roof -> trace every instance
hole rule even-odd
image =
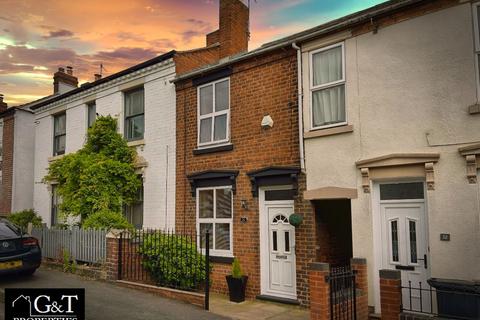
[[[234,63],[241,61],[278,49],[290,46],[295,43],[301,43],[326,34],[342,30],[365,22],[377,17],[389,14],[407,7],[412,6],[421,2],[427,2],[432,0],[392,0],[366,9],[328,22],[292,35],[267,43],[256,49],[249,52],[238,55],[222,60],[218,62],[179,76],[174,79],[173,82],[184,80],[218,69],[222,68]]]
[[[4,118],[6,116],[13,114],[18,110],[19,111],[23,111],[29,113],[33,113],[31,110],[27,109],[22,106],[23,107],[17,106],[8,107],[8,108],[2,112],[0,112],[0,118]]]
[[[123,76],[134,72],[158,63],[172,58],[176,53],[175,49],[171,51],[141,63],[133,66],[91,83],[86,83],[77,88],[60,95],[54,95],[48,96],[38,100],[34,101],[22,106],[30,106],[30,109],[35,110],[48,104],[61,100],[65,98],[81,92],[92,88],[104,83]]]

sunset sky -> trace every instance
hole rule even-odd
[[[182,50],[205,46],[205,34],[218,29],[218,0],[85,0],[77,1],[55,0],[0,0],[0,91],[10,105],[22,104],[51,94],[53,90],[52,76],[59,66],[72,65],[81,83],[93,80],[93,74],[98,72],[101,63],[105,66],[104,76],[111,74],[173,49]],[[253,49],[264,43],[377,4],[384,0],[256,0],[251,0],[251,40],[248,48]]]

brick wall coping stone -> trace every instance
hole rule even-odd
[[[313,263],[309,263],[308,266],[310,270],[323,271],[328,271],[330,270],[330,266],[328,263],[314,262]]]
[[[123,236],[122,237],[126,239],[126,238],[130,238],[130,232],[129,232],[125,230],[116,229],[112,229],[107,233],[106,238],[112,238],[117,239],[121,237],[119,236],[123,234]]]
[[[357,258],[353,257],[355,258],[351,258],[350,262],[352,263],[350,264],[360,264],[365,265],[367,264],[367,260],[364,258]]]
[[[379,272],[380,278],[385,279],[400,280],[401,278],[401,272],[398,270],[393,270],[381,269],[383,270],[379,270]]]

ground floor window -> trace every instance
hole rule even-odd
[[[142,229],[143,225],[143,211],[144,193],[143,186],[141,186],[138,191],[136,201],[132,204],[124,207],[124,214],[127,220],[137,229]]]
[[[56,185],[52,185],[52,189],[51,208],[51,226],[54,226],[60,223],[59,214],[60,212],[59,207],[62,202],[61,198],[58,194]]]
[[[210,255],[218,256],[233,256],[232,235],[233,197],[231,187],[215,187],[213,188],[202,188],[197,189],[197,231],[201,235],[200,248],[205,249],[205,234],[208,230],[210,235],[209,240]]]

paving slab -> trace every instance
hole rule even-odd
[[[291,305],[265,301],[256,300],[239,303],[230,302],[227,296],[212,294],[210,300],[210,311],[216,314],[232,318],[238,320],[259,320],[263,319],[274,320],[291,320],[295,319],[302,320],[309,320],[309,310],[302,307]]]

